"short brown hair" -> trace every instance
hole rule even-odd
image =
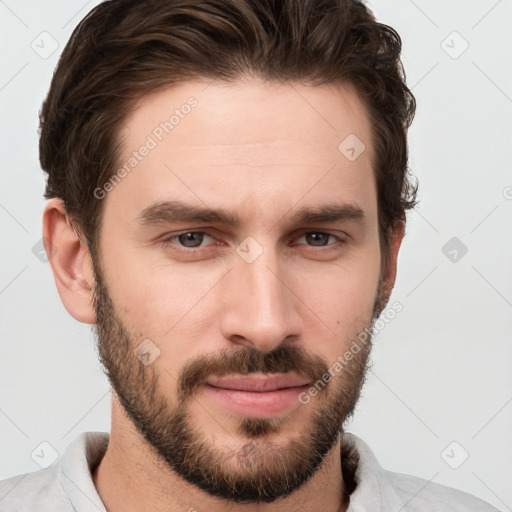
[[[143,95],[191,79],[235,80],[246,74],[277,82],[294,81],[314,85],[348,82],[355,87],[368,110],[375,154],[374,170],[377,184],[379,228],[383,264],[386,268],[391,229],[405,218],[405,210],[415,207],[417,187],[410,183],[408,165],[407,131],[414,116],[416,107],[415,99],[405,82],[405,73],[400,59],[401,39],[394,29],[376,21],[374,15],[360,0],[110,0],[97,5],[76,27],[61,56],[40,114],[40,163],[48,178],[44,198],[61,197],[68,214],[93,256],[99,253],[97,245],[102,215],[102,203],[93,192],[105,184],[116,171],[120,155],[119,129],[128,112]]]

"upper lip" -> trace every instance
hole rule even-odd
[[[222,377],[212,377],[207,379],[206,383],[216,387],[228,389],[250,391],[271,391],[285,388],[303,386],[310,383],[311,381],[292,374],[282,375],[284,374],[275,374],[271,375],[263,374],[254,374],[250,376],[244,375],[233,375]]]

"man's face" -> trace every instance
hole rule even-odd
[[[116,395],[136,429],[167,467],[211,495],[241,503],[271,502],[296,490],[312,475],[336,444],[343,422],[353,411],[364,375],[370,344],[368,340],[346,357],[359,333],[371,329],[380,288],[380,256],[376,195],[368,115],[351,87],[307,87],[297,84],[277,85],[251,81],[228,84],[187,82],[145,98],[127,118],[122,134],[122,163],[132,157],[130,172],[106,194],[100,238],[101,259],[95,258],[95,304],[100,353]],[[192,208],[227,211],[239,221],[236,225],[224,223],[222,218],[179,220],[150,207],[162,202],[179,202]],[[274,392],[240,391],[248,382],[220,381],[220,377],[241,376],[264,379],[267,373],[296,379],[274,384]],[[300,210],[318,211],[341,206],[337,220],[297,218]],[[178,110],[172,128],[162,126]],[[192,108],[182,108],[192,96],[196,102]],[[317,392],[307,393],[315,384]]]

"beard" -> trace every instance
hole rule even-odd
[[[171,407],[158,384],[160,371],[168,371],[154,363],[146,366],[134,355],[134,349],[142,342],[126,326],[116,312],[115,305],[108,292],[101,270],[101,262],[92,257],[95,277],[94,303],[100,360],[111,385],[128,418],[146,442],[154,457],[186,481],[212,496],[240,504],[269,503],[291,494],[302,486],[322,466],[327,455],[337,444],[343,434],[343,424],[352,416],[365,379],[374,323],[379,300],[375,301],[373,319],[364,328],[365,340],[350,361],[345,361],[341,370],[326,383],[323,377],[329,370],[328,362],[298,346],[282,344],[270,352],[262,352],[252,347],[227,349],[211,354],[195,356],[181,369],[177,379],[177,407]],[[296,438],[286,440],[286,444],[273,442],[272,436],[278,433],[286,417],[268,418],[237,417],[237,441],[242,440],[241,448],[234,449],[214,443],[212,436],[193,420],[190,413],[190,406],[200,388],[209,377],[236,374],[248,375],[254,373],[288,373],[292,371],[322,386],[316,396],[303,406],[313,408],[311,416],[302,425]],[[380,298],[380,285],[376,299]]]

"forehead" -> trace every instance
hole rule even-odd
[[[228,201],[232,208],[239,204],[259,206],[261,212],[288,208],[298,201],[338,201],[346,195],[347,202],[355,203],[357,199],[375,200],[372,165],[373,157],[370,122],[366,109],[350,84],[313,87],[295,83],[271,83],[250,79],[228,83],[199,81],[184,82],[144,97],[128,115],[120,133],[121,149],[120,167],[124,165],[124,177],[107,196],[107,202],[115,202],[133,218],[133,211],[145,208],[151,202],[187,197],[198,204],[202,203],[212,207],[224,207]]]
[[[138,144],[132,136],[151,134],[158,142],[179,143],[183,141],[191,145],[189,130],[193,130],[198,145],[217,144],[244,145],[262,143],[268,144],[288,140],[292,143],[321,144],[330,149],[335,148],[348,135],[352,133],[369,145],[369,122],[367,111],[354,87],[350,83],[319,86],[307,86],[293,82],[281,83],[239,79],[233,82],[216,82],[196,81],[182,82],[162,91],[143,97],[127,117],[121,134],[128,147]]]

